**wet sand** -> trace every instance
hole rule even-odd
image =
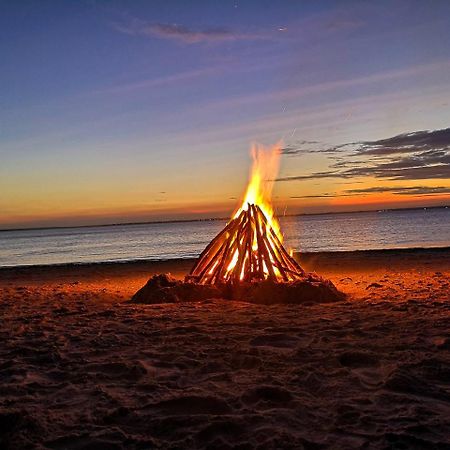
[[[264,306],[220,300],[164,305],[136,305],[126,302],[154,273],[168,272],[182,278],[194,261],[146,262],[0,269],[0,449],[40,448],[69,449],[173,448],[250,449],[302,448],[371,449],[450,448],[450,249],[381,251],[300,255],[302,265],[330,279],[350,297],[346,302],[307,306],[278,305]]]

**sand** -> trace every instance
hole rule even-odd
[[[307,270],[316,270],[351,296],[347,302],[306,306],[278,305],[264,306],[218,300],[168,305],[134,305],[127,301],[153,273],[168,272],[182,278],[194,261],[0,269],[0,449],[44,448],[59,449],[212,448],[267,449],[290,448],[383,449],[450,448],[450,249],[430,250],[364,252],[304,255],[300,258]]]

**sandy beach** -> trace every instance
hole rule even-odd
[[[0,269],[0,449],[145,449],[149,448],[334,449],[435,449],[450,448],[450,248],[422,250],[398,250],[305,254],[298,258],[304,267],[329,279],[349,297],[345,302],[307,306],[279,305],[264,306],[219,300],[179,304],[133,305],[127,302],[152,274],[169,272],[180,279],[188,272],[194,260],[9,268]]]

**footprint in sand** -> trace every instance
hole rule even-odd
[[[211,396],[191,395],[187,395],[163,400],[157,403],[149,405],[145,408],[157,411],[161,414],[170,416],[183,415],[195,415],[212,414],[217,415],[228,414],[232,411],[230,407],[224,400]]]
[[[280,406],[284,406],[293,400],[292,394],[287,390],[281,387],[268,385],[258,386],[258,387],[249,389],[242,395],[241,400],[245,405],[253,405],[261,403],[271,407]]]
[[[375,356],[371,354],[366,352],[356,351],[346,351],[348,352],[341,353],[338,357],[339,362],[342,366],[350,368],[357,368],[361,367],[374,366],[378,364],[378,360]]]
[[[369,388],[377,388],[381,386],[383,382],[385,374],[379,369],[379,360],[373,355],[367,352],[353,351],[348,351],[339,355],[338,360],[341,365],[350,369],[357,377],[362,386]]]
[[[254,338],[250,341],[250,345],[255,346],[262,346],[273,347],[283,349],[283,348],[290,349],[295,348],[298,344],[299,340],[295,337],[290,335],[277,333],[279,334],[267,334],[258,336]]]

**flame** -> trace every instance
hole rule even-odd
[[[281,243],[283,238],[278,221],[275,217],[271,202],[272,189],[274,181],[278,173],[282,142],[279,142],[271,147],[266,147],[260,144],[252,144],[251,150],[251,154],[253,162],[250,172],[249,182],[246,191],[242,204],[234,214],[233,219],[237,218],[243,210],[248,210],[249,205],[253,204],[259,206],[267,219],[269,226],[273,229]],[[253,248],[257,247],[256,242],[253,242]]]
[[[261,210],[267,219],[266,232],[269,240],[271,240],[270,231],[271,227],[281,243],[283,239],[278,220],[274,217],[274,211],[271,204],[271,196],[274,181],[278,173],[281,150],[281,142],[280,142],[271,147],[266,147],[261,144],[252,144],[250,153],[253,161],[249,176],[249,180],[244,198],[241,205],[234,214],[232,218],[234,219],[238,218],[242,211],[247,211],[250,205],[257,205]],[[240,254],[237,250],[226,270],[227,274],[235,269]],[[258,247],[256,232],[252,238],[252,250],[256,251]],[[270,271],[264,263],[264,272],[267,277]],[[244,279],[244,263],[239,278]],[[274,268],[275,275],[279,276],[279,270]]]
[[[286,250],[282,244],[282,236],[279,224],[275,217],[271,202],[273,184],[278,172],[281,149],[281,142],[269,148],[255,143],[250,150],[253,160],[248,185],[241,205],[235,212],[231,220],[225,227],[210,243],[201,254],[198,261],[191,270],[188,279],[202,284],[233,283],[243,281],[251,282],[269,279],[276,282],[285,282],[298,280],[304,278],[305,272]]]

